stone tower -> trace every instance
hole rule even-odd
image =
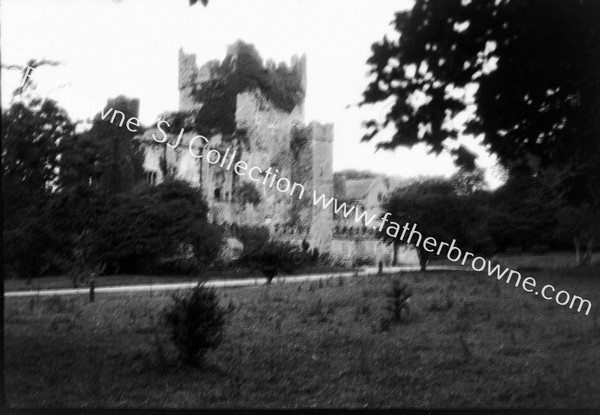
[[[191,110],[199,105],[192,99],[192,92],[197,84],[198,82],[198,72],[196,62],[196,54],[186,54],[181,47],[178,54],[179,60],[178,83],[179,97],[179,110]]]
[[[270,60],[262,65],[267,77],[272,77],[276,86],[283,73],[298,86],[294,93],[295,107],[282,107],[269,99],[269,95],[259,88],[243,90],[237,94],[235,102],[235,137],[243,136],[243,140],[236,142],[239,157],[251,166],[259,167],[263,172],[270,166],[280,176],[301,184],[306,188],[301,200],[263,186],[256,186],[262,201],[257,205],[245,205],[237,203],[234,194],[239,186],[255,183],[246,176],[237,176],[231,172],[219,172],[216,167],[201,166],[200,186],[203,190],[215,221],[240,224],[269,226],[273,232],[284,227],[297,229],[284,236],[292,238],[290,242],[299,243],[306,237],[312,247],[318,248],[320,252],[327,252],[331,246],[333,231],[333,217],[331,208],[326,210],[319,206],[312,206],[313,190],[319,196],[323,193],[328,201],[333,195],[332,150],[333,134],[332,124],[325,125],[314,122],[306,126],[304,122],[304,100],[307,82],[307,56],[293,56],[290,63],[276,63]],[[228,47],[224,62],[210,61],[199,67],[196,63],[196,55],[179,50],[179,111],[190,111],[199,110],[203,104],[194,99],[194,93],[204,82],[221,77],[223,70],[244,71],[245,67],[238,65],[248,61],[248,53],[253,53],[254,47],[239,41]],[[231,146],[233,142],[226,144],[222,135],[210,137],[210,147]]]

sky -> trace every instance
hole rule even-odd
[[[212,59],[224,59],[227,46],[238,39],[254,44],[264,60],[289,61],[293,55],[307,54],[307,94],[305,103],[306,123],[315,120],[334,124],[333,171],[350,168],[406,177],[425,175],[450,175],[456,170],[449,155],[428,155],[424,146],[375,151],[375,143],[391,136],[392,130],[384,131],[375,142],[361,143],[363,121],[384,115],[385,104],[370,108],[356,106],[369,80],[367,62],[373,42],[395,35],[390,25],[396,11],[410,8],[413,0],[210,0],[207,8],[197,4],[190,7],[188,0],[3,0],[0,39],[3,64],[24,64],[31,58],[56,60],[64,64],[38,70],[34,75],[40,87],[63,104],[75,119],[90,118],[104,106],[107,99],[122,94],[140,99],[140,120],[147,125],[153,124],[161,113],[178,110],[177,70],[179,48],[197,55],[198,65]],[[10,92],[18,86],[20,76],[15,72],[2,70],[2,103],[5,107],[10,101]],[[480,155],[479,164],[486,169],[495,163],[474,138],[463,137],[464,143]],[[493,188],[498,185],[498,180],[490,173],[488,179]]]

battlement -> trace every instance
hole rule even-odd
[[[179,110],[184,111],[198,108],[202,105],[193,98],[194,92],[207,81],[218,79],[226,74],[239,73],[238,83],[242,88],[236,93],[241,93],[247,90],[260,89],[267,95],[271,94],[270,99],[274,105],[288,112],[292,111],[294,107],[303,105],[307,82],[306,63],[306,56],[292,56],[290,64],[281,61],[278,65],[270,59],[265,64],[253,45],[239,40],[227,47],[227,55],[223,61],[213,60],[198,67],[195,54],[187,54],[180,48],[179,57],[178,88],[180,92],[180,101]]]
[[[180,91],[188,87],[193,87],[197,82],[197,73],[196,54],[186,54],[183,50],[183,48],[179,48],[179,56],[178,88]]]

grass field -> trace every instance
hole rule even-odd
[[[391,277],[363,277],[297,284],[286,284],[218,291],[222,305],[229,310],[224,343],[208,355],[207,367],[199,370],[179,365],[159,323],[161,310],[171,302],[170,294],[98,294],[95,303],[87,304],[85,296],[17,299],[5,299],[5,323],[6,395],[10,407],[166,407],[170,408],[365,407],[486,407],[587,408],[600,406],[600,277],[557,270],[529,273],[541,283],[549,283],[593,301],[592,314],[586,316],[531,295],[479,273],[442,272],[408,273]],[[384,329],[381,324],[392,277],[407,283],[413,292],[410,320]],[[161,362],[159,348],[166,360]]]

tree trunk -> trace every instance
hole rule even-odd
[[[396,266],[397,265],[398,255],[399,245],[395,243],[393,245],[393,255],[392,266]]]
[[[423,273],[424,272],[426,271],[426,267],[429,257],[429,252],[427,251],[422,247],[418,247],[417,249],[418,259],[419,257],[420,269]]]
[[[583,263],[586,265],[591,265],[592,260],[593,248],[593,244],[594,238],[590,237],[588,241],[586,251],[583,259]]]
[[[277,274],[277,267],[273,266],[269,266],[262,269],[263,273],[267,280],[266,285],[270,285],[272,281]]]
[[[576,265],[581,265],[580,245],[580,243],[578,237],[575,237],[574,240],[575,249],[576,261]]]

